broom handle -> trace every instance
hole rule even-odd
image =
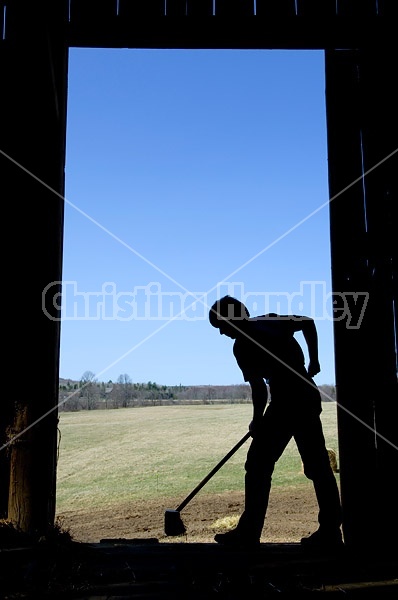
[[[195,488],[183,501],[176,509],[178,512],[182,510],[199,491],[213,476],[229,459],[246,441],[251,435],[249,430],[244,436],[228,453],[212,470]]]

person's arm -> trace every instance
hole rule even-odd
[[[251,432],[253,436],[259,428],[267,404],[268,396],[268,391],[267,386],[263,378],[259,377],[257,378],[250,379],[249,382],[251,389],[253,409],[253,419],[249,426],[250,433]]]
[[[316,328],[315,323],[313,319],[309,317],[303,317],[300,321],[301,326],[300,328],[307,344],[309,357],[308,373],[312,378],[320,372],[320,367],[318,355],[318,337]]]

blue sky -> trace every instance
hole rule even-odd
[[[100,381],[116,380],[120,374],[128,374],[134,382],[154,381],[164,385],[235,384],[243,381],[232,354],[232,340],[218,334],[207,322],[208,307],[220,294],[231,293],[247,301],[252,316],[269,311],[313,315],[318,326],[321,372],[316,379],[318,384],[334,382],[333,334],[330,305],[330,260],[324,63],[323,51],[158,50],[70,49],[63,282],[63,318],[61,326],[61,377],[79,379],[85,371],[92,371]]]

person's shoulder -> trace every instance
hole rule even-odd
[[[276,313],[269,313],[255,317],[249,320],[251,320],[261,322],[270,322],[285,321],[294,318],[294,315],[283,315]]]
[[[250,317],[248,320],[249,323],[255,323],[273,320],[279,316],[275,313],[267,313],[269,314],[259,315],[254,317]]]
[[[267,324],[271,324],[276,323],[280,321],[284,321],[290,317],[285,315],[280,315],[276,313],[268,313],[266,314],[257,316],[249,319],[249,322],[251,322],[255,324],[259,323],[259,324],[263,323]]]
[[[260,319],[274,322],[291,323],[300,323],[306,320],[310,320],[310,318],[302,315],[290,314],[285,314],[270,313],[263,315]]]

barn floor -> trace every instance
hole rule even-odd
[[[95,544],[71,543],[58,545],[42,543],[27,547],[1,548],[0,553],[0,597],[6,600],[32,598],[44,600],[48,598],[86,600],[149,599],[176,600],[200,600],[214,597],[225,600],[266,598],[274,594],[327,593],[355,597],[386,596],[398,598],[398,563],[395,557],[378,551],[371,556],[367,553],[358,554],[345,549],[337,555],[311,555],[303,551],[298,544],[262,544],[259,548],[250,551],[234,548],[226,548],[213,543],[161,543],[154,538],[145,540],[130,539],[107,539]]]

